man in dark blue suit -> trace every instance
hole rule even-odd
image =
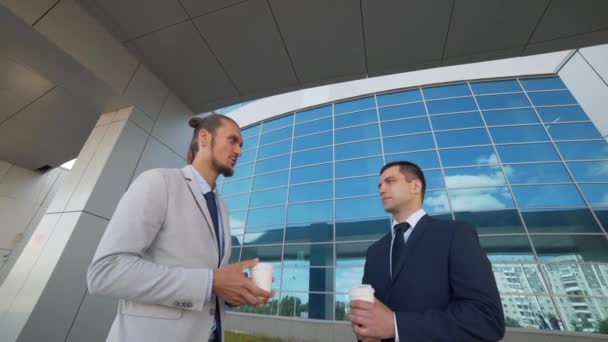
[[[422,208],[426,184],[423,173],[417,165],[409,162],[395,162],[385,165],[381,170],[379,192],[384,209],[393,215],[392,231],[368,248],[362,283],[371,285],[375,290],[375,303],[352,300],[349,316],[355,333],[361,341],[498,341],[504,336],[505,328],[502,306],[490,263],[481,247],[474,227],[468,223],[437,220],[428,216]]]

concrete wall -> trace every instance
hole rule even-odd
[[[58,188],[61,184],[68,171],[64,169],[58,168],[43,173],[24,169],[0,160],[0,286],[3,282],[9,271],[13,266],[29,238],[47,209]]]
[[[608,138],[608,44],[580,49],[562,66],[559,75],[571,91],[577,100],[595,124],[604,138]]]

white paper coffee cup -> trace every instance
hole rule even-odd
[[[361,284],[363,285],[356,286],[350,289],[349,293],[350,299],[351,301],[356,300],[360,300],[372,303],[374,303],[374,293],[375,291],[371,285],[365,284]]]
[[[252,276],[252,280],[256,286],[266,291],[270,292],[272,290],[273,264],[260,262],[251,269]]]

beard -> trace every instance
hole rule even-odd
[[[210,145],[213,154],[214,154],[211,159],[211,164],[214,169],[220,174],[221,174],[225,177],[232,177],[234,173],[234,169],[232,167],[226,166],[219,162],[215,156],[214,150],[215,148],[215,136],[213,136],[211,140]]]

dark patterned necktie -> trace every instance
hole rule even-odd
[[[391,261],[392,265],[391,274],[393,275],[396,273],[399,262],[402,259],[405,248],[404,233],[410,228],[410,224],[406,222],[397,224],[394,228],[395,234],[395,238],[393,239],[392,254],[392,259]]]
[[[205,192],[204,196],[206,200],[207,206],[211,216],[214,230],[218,247],[218,251],[221,255],[220,241],[219,230],[218,213],[215,194],[213,191],[210,191],[206,193]]]

